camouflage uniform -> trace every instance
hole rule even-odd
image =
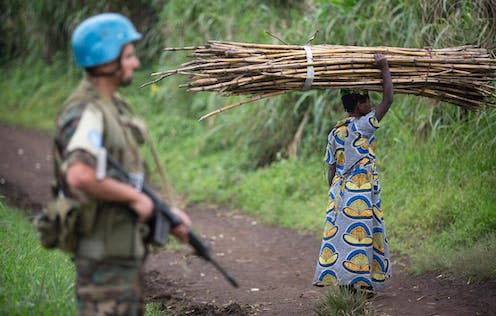
[[[141,263],[123,262],[120,263],[114,260],[109,260],[97,261],[89,259],[77,258],[75,262],[77,269],[77,277],[76,290],[78,315],[143,315],[144,311],[143,307],[142,290],[141,286],[143,277],[142,278]]]
[[[59,189],[66,195],[80,201],[81,205],[77,228],[77,244],[74,253],[77,275],[76,291],[78,310],[78,315],[143,315],[142,282],[142,267],[146,253],[144,240],[147,234],[147,226],[137,222],[137,215],[125,205],[121,204],[94,200],[81,192],[70,190],[65,181],[65,173],[69,165],[74,162],[82,162],[97,169],[98,156],[103,148],[114,158],[135,175],[138,183],[143,181],[145,166],[139,151],[139,145],[143,144],[146,137],[146,132],[141,121],[134,116],[130,108],[117,94],[110,100],[102,95],[88,79],[84,79],[74,93],[70,96],[57,120],[54,155],[55,159],[55,175]],[[112,176],[112,170],[107,170],[107,176]]]

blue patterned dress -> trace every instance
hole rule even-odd
[[[349,285],[354,287],[377,291],[383,288],[385,280],[391,276],[391,264],[388,247],[388,243],[383,221],[384,217],[381,209],[380,188],[375,159],[375,141],[374,132],[379,127],[374,110],[367,115],[357,118],[349,117],[338,122],[329,134],[326,161],[329,165],[336,164],[336,172],[329,193],[329,201],[326,213],[324,231],[315,273],[313,283],[318,286],[331,285]]]

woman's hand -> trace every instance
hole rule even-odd
[[[375,63],[380,67],[381,74],[383,81],[382,83],[383,87],[383,98],[380,104],[376,107],[376,111],[375,115],[378,121],[381,121],[388,111],[393,101],[393,85],[388,62],[387,58],[383,55],[378,53],[374,55]]]
[[[376,53],[378,54],[374,54],[375,63],[381,68],[387,67],[388,66],[388,62],[386,57],[384,55],[380,54]]]

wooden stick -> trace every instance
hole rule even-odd
[[[496,59],[485,49],[472,46],[465,46],[437,49],[430,48],[372,47],[329,45],[317,45],[311,46],[313,62],[309,63],[303,46],[247,43],[224,41],[210,41],[203,46],[178,48],[166,48],[165,51],[191,50],[193,59],[177,69],[153,73],[156,79],[144,85],[152,84],[172,75],[189,75],[189,83],[179,85],[191,91],[210,91],[225,95],[250,95],[249,99],[220,109],[203,116],[202,119],[244,104],[265,98],[295,91],[301,91],[303,84],[307,78],[307,67],[313,66],[314,72],[312,89],[335,89],[347,87],[353,87],[375,91],[381,91],[382,80],[381,73],[375,64],[374,54],[381,53],[387,57],[396,93],[420,95],[448,102],[467,108],[474,108],[487,104],[494,106],[495,100],[489,97],[496,94],[495,86],[492,82],[496,80]]]
[[[259,100],[266,98],[273,97],[285,93],[285,91],[278,91],[280,92],[275,92],[269,93],[262,95],[243,101],[227,106],[221,108],[211,112],[201,117],[200,117],[199,121],[201,121],[212,116],[228,110],[230,110],[241,105]]]

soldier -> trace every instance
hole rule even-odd
[[[126,17],[113,13],[104,13],[86,19],[75,30],[72,36],[72,47],[77,65],[85,69],[86,74],[79,86],[66,102],[63,110],[58,117],[55,136],[55,175],[59,193],[77,200],[80,204],[78,235],[74,252],[74,260],[77,272],[76,291],[78,315],[143,315],[142,278],[142,269],[146,252],[145,239],[149,229],[145,222],[152,216],[153,204],[149,197],[139,191],[145,177],[144,161],[138,147],[145,142],[147,135],[144,125],[132,112],[130,107],[116,92],[117,88],[131,84],[134,72],[140,65],[133,43],[142,37]],[[105,166],[105,155],[111,155],[133,174],[133,186],[117,180]],[[174,235],[186,242],[191,219],[182,211],[176,208],[175,212],[184,223],[171,231]]]

